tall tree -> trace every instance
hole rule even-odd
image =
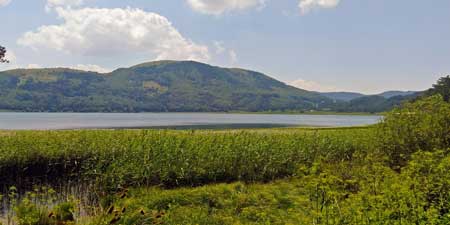
[[[0,63],[9,63],[9,61],[5,58],[6,56],[6,52],[7,52],[5,47],[1,46],[0,47]]]
[[[445,101],[449,102],[450,100],[450,75],[445,77],[440,78],[436,84],[434,84],[432,88],[427,91],[428,96],[429,95],[433,95],[438,94],[442,95]]]

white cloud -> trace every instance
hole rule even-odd
[[[80,70],[93,72],[104,73],[108,73],[112,71],[112,70],[101,67],[101,66],[89,64],[85,65],[86,64],[77,64],[79,65],[68,67],[70,68]]]
[[[37,64],[21,64],[17,61],[19,61],[15,53],[14,52],[9,50],[8,52],[7,50],[6,57],[4,58],[8,59],[9,63],[0,64],[0,71],[10,70],[15,69],[22,68],[29,69],[33,69],[42,68],[42,66]]]
[[[215,50],[215,52],[216,56],[225,57],[229,60],[230,65],[233,66],[238,62],[238,57],[236,51],[233,49],[227,49],[229,48],[225,47],[225,43],[222,41],[214,41],[213,43]],[[225,59],[224,57],[223,59]]]
[[[11,63],[15,63],[17,59],[16,54],[13,52],[9,50],[7,50],[5,56],[6,59]]]
[[[5,57],[9,62],[10,63],[0,63],[0,71],[8,70],[12,69],[17,68],[17,58],[15,53],[10,50],[7,50]]]
[[[199,12],[206,14],[215,15],[220,15],[226,12],[244,10],[252,8],[261,8],[265,6],[266,0],[187,0],[187,2],[192,9]]]
[[[12,0],[0,0],[0,7],[8,5],[11,1]]]
[[[238,60],[238,58],[237,54],[234,50],[230,50],[229,53],[230,61],[231,65],[233,65],[237,64]]]
[[[216,54],[221,54],[225,52],[226,50],[225,46],[224,48],[224,43],[221,41],[214,41],[213,43],[216,50]]]
[[[41,65],[37,64],[29,64],[24,68],[29,69],[38,69],[43,68]]]
[[[338,88],[333,86],[328,85],[324,85],[313,81],[309,81],[301,79],[299,79],[288,83],[289,85],[302,89],[310,91],[327,92],[331,92],[338,91]]]
[[[174,27],[168,19],[158,14],[130,8],[123,9],[119,8],[113,9],[88,8],[76,9],[57,7],[56,11],[58,15],[64,22],[58,25],[41,26],[35,31],[31,31],[24,34],[18,41],[19,45],[31,47],[36,50],[43,48],[53,49],[71,54],[81,55],[102,56],[109,57],[122,54],[149,54],[156,60],[168,59],[179,60],[188,60],[209,61],[209,49],[205,46],[197,44],[181,35],[179,31]]]
[[[84,0],[47,0],[47,6],[46,4],[47,9],[59,6],[69,6],[67,7],[74,6],[79,6],[83,4],[84,2]]]
[[[300,0],[299,5],[302,14],[306,14],[312,10],[314,9],[323,8],[333,8],[337,7],[340,2],[340,0]]]

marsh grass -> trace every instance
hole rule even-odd
[[[215,131],[125,130],[55,131],[19,131],[0,136],[0,181],[5,187],[11,184],[18,185],[16,201],[13,205],[14,221],[21,225],[52,224],[55,220],[40,222],[32,219],[41,218],[39,212],[56,211],[52,204],[30,204],[28,195],[21,194],[35,184],[57,187],[61,197],[76,192],[74,208],[85,205],[86,211],[73,214],[75,221],[62,221],[80,224],[105,225],[112,224],[354,224],[450,224],[450,104],[443,101],[442,97],[434,96],[404,106],[389,113],[381,124],[369,127],[329,129],[301,128]],[[57,205],[68,210],[73,202],[68,198],[61,198]],[[21,223],[21,218],[30,219],[31,223]]]
[[[19,131],[0,138],[0,178],[2,184],[26,188],[34,184],[47,184],[56,186],[73,182],[79,183],[95,181],[101,188],[114,190],[126,186],[138,186],[161,185],[166,187],[195,186],[211,183],[239,181],[250,182],[267,181],[293,175],[298,165],[309,165],[319,158],[330,160],[341,160],[350,159],[356,151],[369,149],[368,139],[373,131],[370,127],[355,129],[294,129],[231,131],[171,131],[149,130],[121,130],[115,131],[101,130],[67,131]]]

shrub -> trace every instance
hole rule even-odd
[[[388,156],[390,164],[394,169],[399,169],[406,165],[412,154],[420,150],[425,151],[432,151],[436,149],[447,149],[450,145],[450,104],[444,101],[440,94],[422,99],[412,103],[406,103],[403,107],[395,109],[386,115],[383,122],[379,125],[377,135],[378,139],[379,149]]]

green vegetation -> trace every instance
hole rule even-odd
[[[48,112],[228,112],[232,111],[253,112],[307,112],[311,111],[338,112],[360,112],[373,113],[387,111],[407,100],[415,95],[399,96],[388,98],[380,96],[364,96],[347,102],[343,100],[336,100],[317,93],[294,88],[260,73],[246,70],[221,68],[190,61],[159,61],[116,70],[110,73],[105,74],[60,68],[52,69],[20,69],[0,72],[0,110],[7,111]],[[389,97],[395,93],[387,93]]]
[[[133,188],[124,196],[115,196],[112,205],[118,210],[97,215],[93,220],[95,224],[106,224],[116,220],[124,224],[326,224],[448,224],[450,220],[450,176],[448,172],[450,168],[450,104],[444,102],[442,97],[434,96],[405,106],[386,115],[385,122],[373,128],[359,129],[318,130],[318,134],[323,135],[332,133],[338,137],[336,142],[320,145],[319,150],[327,146],[332,147],[313,158],[297,165],[290,178],[266,184],[237,183],[229,184],[209,185],[199,188],[185,188],[170,190],[152,187]],[[310,149],[318,143],[323,143],[324,139],[319,138],[303,149]],[[279,132],[287,132],[292,130],[266,131],[266,133]],[[322,154],[332,150],[337,154]],[[354,151],[344,151],[354,146]],[[271,154],[279,154],[282,152],[271,152]]]
[[[22,69],[0,72],[0,109],[5,110],[42,112],[40,111],[60,112],[204,112],[253,111],[290,110],[313,110],[330,108],[333,104],[332,100],[315,93],[294,88],[260,73],[238,69],[230,69],[215,67],[205,64],[187,61],[180,62],[172,61],[162,61],[142,64],[129,68],[119,69],[107,74],[102,74],[61,68],[55,69]]]
[[[173,224],[448,224],[450,220],[448,210],[450,206],[448,199],[450,195],[448,189],[450,178],[448,171],[450,167],[450,157],[440,152],[435,153],[418,153],[402,173],[398,173],[378,162],[367,164],[340,163],[330,165],[319,163],[308,169],[299,170],[297,177],[265,184],[250,184],[240,183],[213,185],[197,188],[183,188],[175,190],[164,190],[157,188],[134,189],[123,199],[117,198],[114,204],[119,210],[126,208],[126,213],[105,213],[93,221],[98,224],[106,224],[114,218],[120,218],[120,224],[150,224],[154,223]]]
[[[412,100],[418,97],[420,93],[410,95],[402,96],[396,96],[388,98],[381,96],[376,95],[370,96],[366,96],[354,99],[348,102],[337,107],[337,111],[342,112],[365,112],[370,113],[385,112],[389,111],[405,102]]]
[[[440,78],[436,84],[430,89],[426,92],[426,94],[427,96],[440,95],[443,97],[445,101],[450,102],[450,75],[445,77]]]
[[[385,98],[385,100],[389,100],[390,98],[397,97],[405,97],[420,94],[420,93],[412,91],[387,91],[382,93],[373,95],[365,95],[360,93],[350,92],[331,92],[319,93],[322,95],[332,99],[340,101],[349,102],[356,99],[365,97],[376,96]]]
[[[112,131],[106,130],[60,131],[20,131],[4,134],[0,139],[0,183],[21,184],[36,183],[38,178],[43,182],[57,183],[62,182],[79,182],[95,180],[100,187],[115,190],[124,186],[137,186],[160,185],[174,187],[182,185],[195,186],[215,182],[245,181],[249,182],[266,181],[294,174],[299,165],[309,165],[321,158],[335,160],[351,157],[357,149],[368,149],[373,130],[369,128],[351,128],[347,129],[284,129],[244,131],[172,131],[132,130]]]
[[[369,127],[337,128],[294,128],[210,131],[106,130],[58,131],[16,131],[0,132],[0,184],[16,187],[4,192],[10,208],[3,222],[14,221],[19,225],[88,224],[96,225],[111,224],[343,224],[450,224],[450,133],[450,105],[440,94],[415,100],[386,114],[383,123]],[[35,185],[53,188],[39,188]]]

